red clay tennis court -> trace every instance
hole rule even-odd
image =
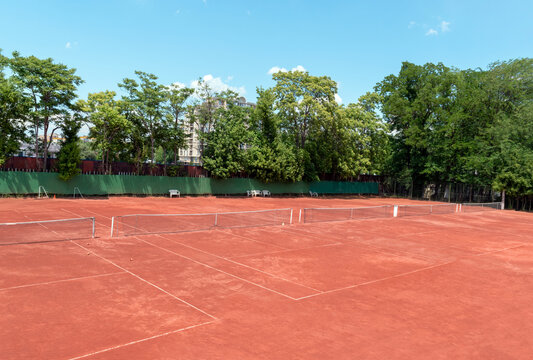
[[[530,359],[533,352],[533,214],[477,207],[437,206],[430,210],[425,203],[398,199],[224,198],[118,198],[104,200],[28,199],[3,199],[0,203],[0,220],[0,236],[0,357],[4,359],[358,359]],[[426,205],[422,207],[396,207],[390,205]],[[148,214],[152,216],[125,217],[132,214]]]

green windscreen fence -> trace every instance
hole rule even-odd
[[[0,194],[19,195],[38,193],[39,186],[43,186],[49,194],[66,195],[71,195],[76,186],[83,195],[120,195],[125,194],[148,195],[167,195],[170,189],[177,189],[184,195],[195,195],[210,194],[214,195],[229,194],[244,194],[248,190],[268,190],[273,194],[307,194],[311,191],[321,194],[378,194],[378,183],[323,181],[318,182],[270,183],[266,184],[254,179],[244,178],[236,178],[220,180],[208,178],[145,176],[115,175],[79,175],[70,181],[65,182],[59,179],[57,173],[21,172],[7,172],[0,172]]]

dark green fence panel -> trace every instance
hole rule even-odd
[[[221,180],[206,178],[147,176],[109,175],[80,175],[67,182],[61,181],[56,173],[24,172],[0,172],[0,194],[37,194],[39,186],[43,186],[49,194],[66,195],[73,194],[73,188],[78,187],[83,195],[131,194],[146,195],[167,195],[169,189],[178,189],[183,194],[212,194],[216,195],[227,194],[243,194],[248,190],[254,189],[261,190],[268,190],[273,194],[308,194],[309,190],[322,194],[378,194],[378,183],[361,183],[326,181],[308,183],[304,182],[286,183],[274,183],[264,184],[254,179],[242,178],[236,178]]]

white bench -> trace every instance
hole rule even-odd
[[[169,189],[169,195],[171,199],[174,196],[180,197],[180,191],[175,189],[171,189],[170,191]]]
[[[247,196],[249,196],[254,197],[262,194],[261,190],[247,190]]]
[[[317,192],[309,191],[310,196],[313,197],[318,197],[318,193]]]
[[[261,193],[263,197],[270,196],[271,196],[271,192],[268,190],[262,190]]]

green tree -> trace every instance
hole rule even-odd
[[[127,116],[131,119],[134,124],[137,123],[143,127],[140,130],[141,136],[146,134],[148,144],[150,151],[150,157],[151,163],[154,163],[155,156],[155,152],[160,140],[157,134],[161,134],[160,129],[163,125],[165,117],[165,104],[167,100],[166,87],[157,83],[158,76],[140,71],[134,71],[140,81],[126,78],[118,85],[125,90],[127,95],[123,97],[123,101],[128,103],[128,110]]]
[[[0,167],[4,164],[6,160],[20,148],[21,142],[27,139],[24,122],[27,117],[29,109],[29,101],[11,78],[6,78],[4,74],[3,70],[9,59],[3,57],[0,52],[0,143]]]
[[[251,138],[247,152],[247,170],[250,175],[265,182],[281,182],[298,181],[302,179],[303,175],[303,166],[301,166],[301,152],[292,145],[292,141],[287,141],[282,135],[280,125],[281,121],[275,110],[275,105],[276,97],[273,89],[267,89],[257,88],[258,98],[257,105],[252,114],[249,128],[251,131]]]
[[[445,174],[449,164],[441,161],[443,151],[453,151],[452,145],[448,143],[444,146],[437,146],[446,130],[446,125],[449,115],[449,110],[453,104],[453,71],[440,63],[436,64],[429,63],[422,66],[404,62],[398,75],[389,75],[380,83],[376,84],[376,89],[383,98],[381,110],[390,126],[392,133],[391,141],[392,153],[389,171],[405,181],[413,183],[441,178]]]
[[[250,132],[247,125],[250,117],[250,113],[248,109],[235,105],[237,94],[233,92],[228,91],[221,94],[218,100],[224,105],[217,108],[215,117],[213,121],[212,130],[205,135],[207,143],[203,157],[204,168],[210,172],[213,177],[220,178],[227,178],[244,170],[246,165],[246,147],[250,140]]]
[[[79,76],[75,75],[76,69],[70,68],[62,64],[55,64],[51,58],[45,59],[40,59],[34,56],[23,57],[17,52],[13,52],[13,56],[9,63],[15,78],[27,97],[31,99],[31,110],[28,115],[33,125],[33,134],[35,138],[35,156],[39,157],[39,129],[43,130],[42,146],[43,150],[43,160],[42,169],[47,169],[48,150],[50,145],[48,134],[51,128],[50,140],[63,120],[69,117],[74,108],[77,87],[84,82]]]
[[[179,150],[187,147],[185,132],[183,128],[185,126],[189,126],[185,122],[184,116],[188,109],[187,102],[195,91],[190,88],[181,88],[171,87],[168,91],[167,122],[166,129],[166,133],[161,136],[164,139],[163,143],[165,148],[172,149],[174,157],[173,160],[174,165],[177,165],[178,159],[178,152]]]
[[[61,128],[64,140],[61,143],[61,148],[58,155],[58,162],[57,166],[59,174],[59,178],[64,181],[68,181],[80,173],[81,171],[79,166],[81,161],[81,153],[79,143],[78,133],[81,128],[81,120],[76,116],[74,116],[69,119],[67,119],[61,124]]]
[[[102,170],[109,174],[111,173],[111,164],[113,160],[118,159],[120,153],[125,151],[125,148],[128,144],[128,137],[133,130],[132,125],[121,112],[121,103],[115,100],[115,92],[111,91],[105,91],[98,93],[92,93],[88,95],[88,101],[79,101],[79,106],[87,115],[87,120],[90,129],[89,136],[92,139],[91,146],[102,154]]]

